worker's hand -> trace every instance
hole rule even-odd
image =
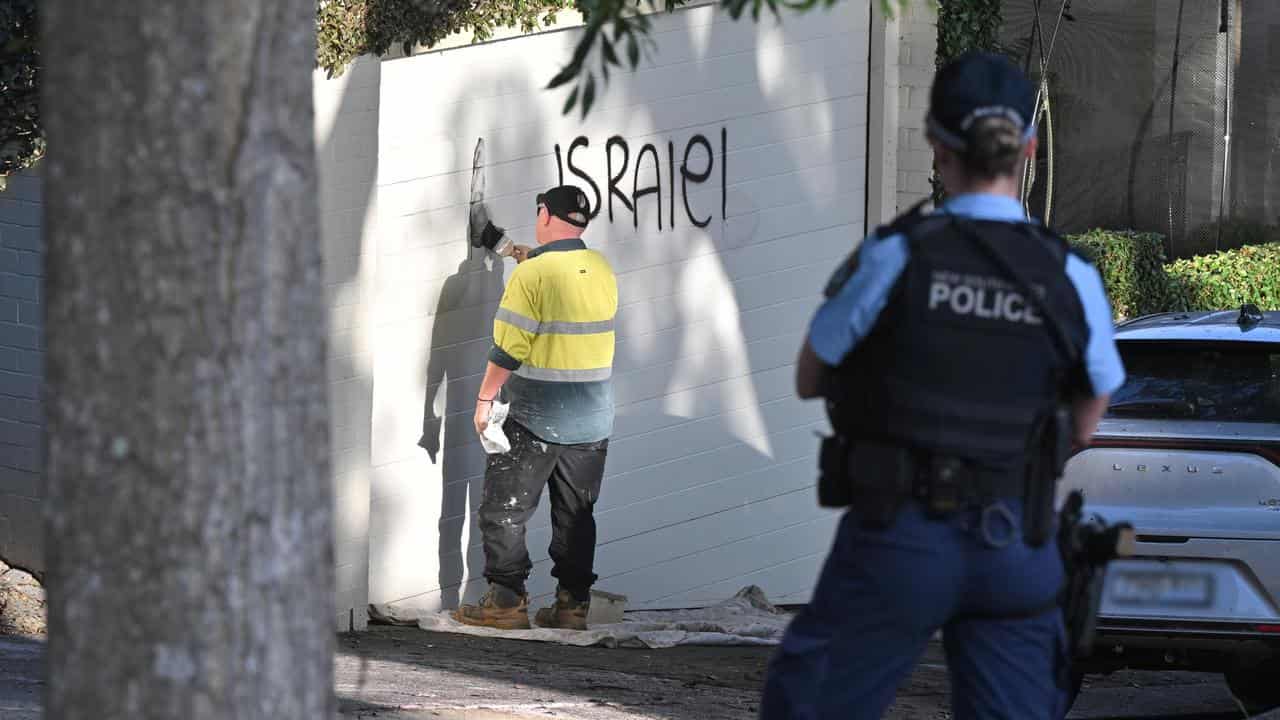
[[[521,245],[514,245],[512,253],[512,256],[518,264],[528,259],[528,254],[531,249],[530,247]]]
[[[478,400],[473,420],[478,435],[483,434],[488,424],[493,405],[493,401],[488,401]]]

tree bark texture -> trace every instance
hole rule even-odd
[[[47,715],[50,719],[310,719],[333,718],[333,562],[325,351],[326,320],[317,209],[311,82],[315,39],[314,0],[128,0],[47,0],[43,5],[44,108],[50,145],[46,163],[49,648]]]

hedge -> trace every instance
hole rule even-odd
[[[1168,281],[1168,310],[1184,310],[1235,309],[1246,303],[1252,303],[1264,310],[1280,310],[1280,243],[1250,246],[1176,261],[1165,268]]]
[[[1163,238],[1158,233],[1094,230],[1067,238],[1074,247],[1094,261],[1102,277],[1117,319],[1126,319],[1153,313],[1201,310],[1232,310],[1250,302],[1265,310],[1280,310],[1280,243],[1255,245],[1164,263]]]
[[[1168,280],[1165,274],[1163,237],[1158,234],[1129,231],[1112,231],[1094,230],[1086,233],[1068,237],[1069,242],[1079,251],[1093,260],[1103,278],[1115,315],[1121,318],[1136,317],[1164,310],[1168,297]]]

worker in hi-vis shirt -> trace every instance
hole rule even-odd
[[[535,511],[544,487],[549,487],[553,531],[550,553],[558,585],[554,604],[537,612],[536,622],[543,627],[586,629],[596,542],[594,507],[599,495],[614,416],[612,374],[618,294],[615,276],[604,255],[587,247],[581,238],[589,219],[589,203],[581,188],[561,185],[536,196],[536,248],[515,247],[512,253],[518,264],[507,285],[494,321],[494,342],[476,403],[475,426],[483,434],[495,400],[509,402],[509,413],[501,429],[511,443],[509,452],[489,455],[479,516],[489,588],[478,604],[461,606],[454,615],[462,623],[506,629],[530,628],[526,580],[532,567],[525,542],[526,524]],[[500,230],[486,220],[474,225],[484,246],[496,246]]]

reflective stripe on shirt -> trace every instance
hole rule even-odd
[[[612,374],[612,368],[608,367],[591,369],[562,369],[533,367],[527,364],[523,364],[514,371],[517,376],[532,380],[551,382],[596,382],[609,379]]]

